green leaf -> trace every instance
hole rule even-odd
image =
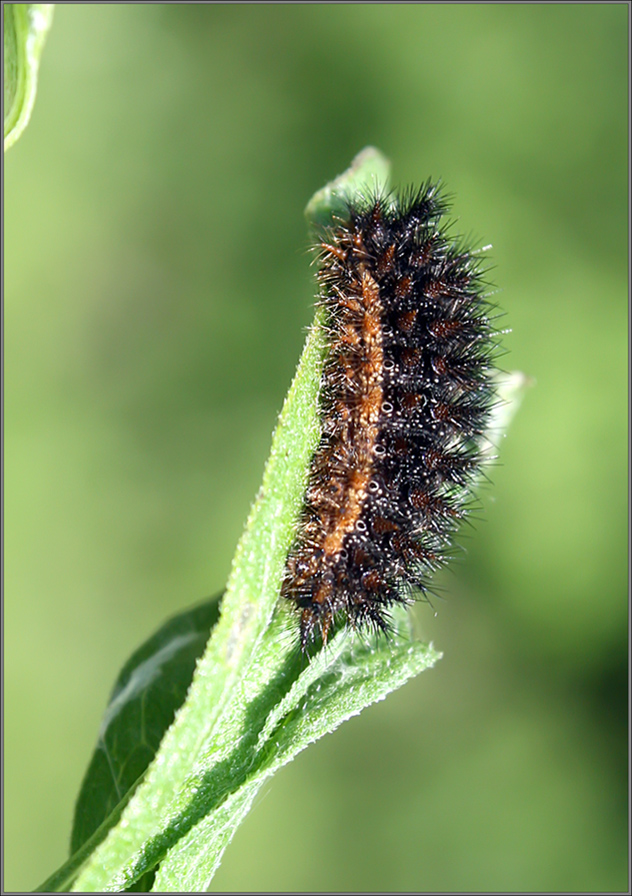
[[[406,610],[397,607],[393,614],[394,632],[391,638],[377,637],[368,642],[342,628],[308,660],[299,650],[297,616],[288,602],[278,600],[284,567],[303,500],[309,464],[320,436],[318,406],[319,387],[326,348],[323,308],[318,310],[276,429],[261,488],[239,544],[218,620],[204,654],[199,660],[186,698],[141,780],[126,778],[127,792],[95,831],[102,809],[86,822],[74,842],[83,844],[64,867],[47,882],[50,889],[84,891],[139,890],[155,877],[153,888],[158,891],[198,891],[206,889],[235,830],[248,811],[262,783],[308,745],[436,662],[440,654],[412,639]],[[349,171],[314,197],[306,212],[311,225],[322,224],[342,210],[348,190],[374,189],[386,179],[388,162],[372,148],[359,156]],[[130,745],[129,732],[121,732]]]
[[[71,842],[71,854],[77,851],[94,833],[129,791],[134,788],[156,753],[165,732],[173,720],[176,711],[185,700],[197,660],[204,650],[212,629],[219,617],[219,596],[169,620],[132,655],[119,674],[103,718],[96,748],[85,776],[76,805]]]
[[[247,780],[258,738],[268,716],[296,679],[306,662],[297,648],[296,621],[288,607],[275,611],[286,557],[290,547],[306,481],[306,472],[319,435],[316,403],[325,345],[322,326],[312,328],[293,384],[280,417],[261,488],[237,550],[220,617],[207,650],[198,665],[188,697],[162,742],[159,752],[123,813],[120,823],[97,848],[76,881],[76,890],[122,890],[163,859],[169,849],[207,814]]]
[[[4,46],[4,150],[6,151],[19,137],[29,121],[35,100],[39,62],[47,34],[52,22],[54,4],[3,4]]]

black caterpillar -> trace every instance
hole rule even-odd
[[[388,630],[388,607],[427,593],[430,575],[445,562],[451,536],[467,510],[471,484],[482,462],[479,441],[488,424],[495,397],[492,379],[495,344],[479,257],[448,236],[439,222],[447,207],[436,186],[429,182],[417,191],[400,196],[384,194],[349,202],[346,219],[323,231],[318,242],[320,299],[327,309],[329,350],[322,379],[321,396],[322,437],[312,460],[297,536],[287,562],[282,593],[299,607],[302,650],[320,635],[325,642],[335,620],[339,617],[353,626]]]

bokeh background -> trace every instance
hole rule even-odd
[[[59,5],[44,54],[33,121],[5,159],[5,888],[32,889],[66,859],[73,806],[115,675],[132,650],[170,615],[221,589],[267,456],[271,433],[302,347],[314,291],[303,212],[307,200],[370,143],[392,158],[394,184],[442,177],[452,195],[458,230],[488,244],[506,328],[504,365],[534,378],[482,495],[482,521],[463,533],[464,554],[439,580],[443,599],[417,609],[418,626],[445,654],[438,666],[312,747],[273,780],[231,843],[213,885],[218,890],[624,890],[627,885],[627,5],[507,5],[385,6]]]

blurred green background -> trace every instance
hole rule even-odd
[[[59,5],[41,64],[39,91],[31,124],[5,160],[5,632],[5,889],[31,889],[66,858],[74,803],[115,675],[132,650],[168,616],[222,589],[247,512],[258,487],[276,418],[301,351],[314,291],[303,209],[313,192],[343,170],[362,147],[374,143],[393,161],[393,183],[405,185],[440,176],[453,196],[457,230],[489,244],[506,335],[504,366],[535,378],[482,493],[483,521],[463,532],[464,555],[438,581],[446,598],[416,609],[420,633],[445,652],[439,666],[308,750],[274,779],[239,830],[213,883],[216,890],[624,890],[627,882],[627,5],[247,6]]]

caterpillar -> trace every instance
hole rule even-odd
[[[389,630],[389,608],[428,594],[430,578],[445,563],[454,532],[472,504],[472,485],[483,461],[480,446],[495,400],[493,381],[496,346],[480,257],[450,235],[442,220],[448,206],[438,185],[428,180],[421,188],[394,195],[381,191],[347,200],[346,211],[317,234],[319,301],[325,309],[328,350],[321,381],[320,402],[321,438],[311,461],[302,511],[283,577],[282,594],[295,605],[300,616],[300,642],[304,652],[319,637],[325,642],[338,619],[356,629]]]

